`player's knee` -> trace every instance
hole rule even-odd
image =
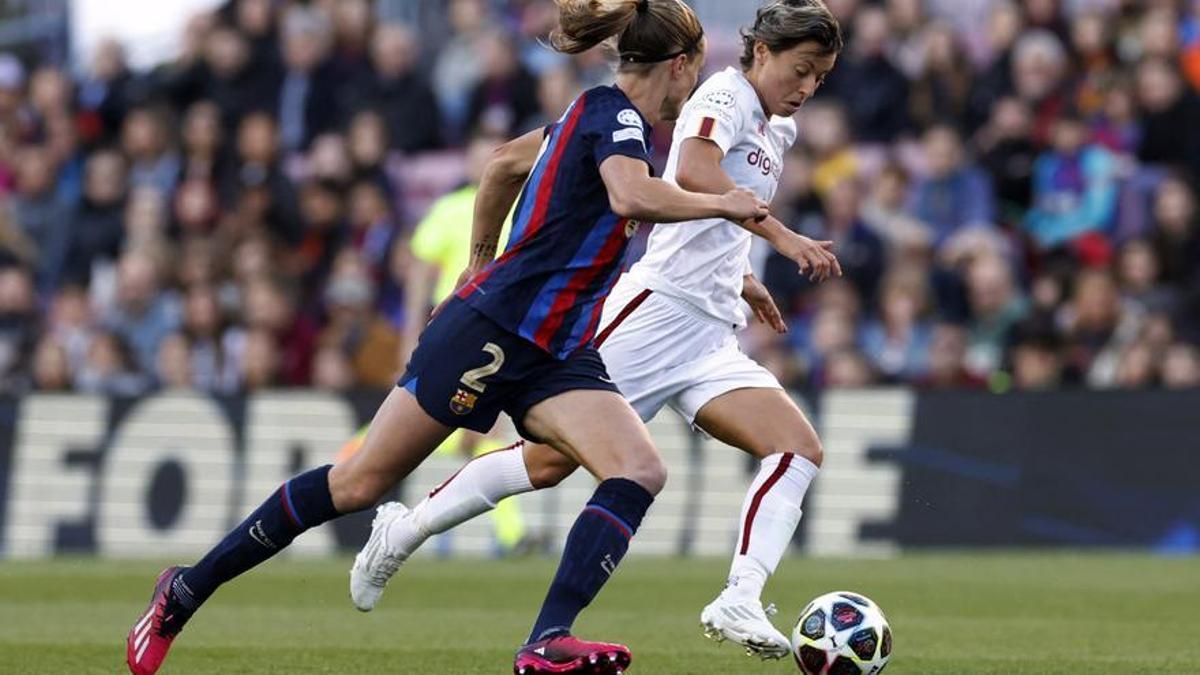
[[[823,461],[823,446],[817,434],[810,430],[803,430],[790,434],[784,435],[777,439],[765,439],[752,450],[753,454],[762,459],[776,454],[789,452],[804,458],[819,468]]]
[[[363,510],[374,506],[384,495],[389,487],[382,482],[373,478],[345,475],[331,475],[330,484],[330,490],[335,508],[341,513],[350,513]]]
[[[657,495],[664,488],[667,478],[667,469],[656,452],[652,448],[647,452],[637,453],[637,457],[628,463],[623,476],[637,483],[653,495]]]
[[[818,467],[822,466],[824,453],[822,444],[819,438],[814,435],[810,443],[804,444],[797,448],[796,454],[808,460],[814,465]]]
[[[542,463],[529,469],[529,479],[534,488],[539,490],[556,486],[572,474],[578,466],[574,461],[564,456],[559,455],[556,459]]]

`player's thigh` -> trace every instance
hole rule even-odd
[[[761,458],[780,452],[791,452],[801,455],[819,466],[822,458],[822,450],[819,438],[811,423],[786,391],[781,389],[756,387],[731,390],[717,396],[702,406],[696,414],[695,424],[716,439]]]
[[[412,394],[397,386],[390,394],[376,413],[360,450],[334,466],[330,473],[329,481],[335,507],[344,514],[371,506],[389,489],[413,471],[453,430],[426,414]]]
[[[600,480],[621,477],[634,480],[653,493],[661,490],[666,478],[666,471],[643,423],[625,399],[613,391],[578,389],[565,392],[546,399],[530,407],[524,418],[524,426],[529,433],[569,456]]]
[[[523,448],[523,457],[528,475],[531,483],[535,489],[542,489],[555,486],[567,478],[578,468],[579,464],[568,455],[560,452],[550,445],[540,443],[526,442]]]

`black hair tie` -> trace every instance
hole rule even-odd
[[[640,14],[644,14],[648,12],[650,8],[650,0],[640,0],[637,7],[637,12]]]

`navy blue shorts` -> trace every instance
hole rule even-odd
[[[526,414],[534,405],[559,394],[574,390],[596,390],[620,392],[609,376],[598,352],[591,346],[578,350],[563,360],[556,359],[533,343],[505,329],[461,300],[454,298],[447,303],[423,332],[406,371],[398,384],[414,395],[425,412],[442,424],[486,433],[493,427],[501,410],[510,416],[522,437],[535,441],[523,426]]]

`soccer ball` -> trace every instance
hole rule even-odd
[[[892,634],[882,610],[871,600],[861,594],[839,591],[823,595],[810,602],[801,613],[791,637],[792,652],[798,666],[805,675],[874,675],[883,671],[892,653]]]

